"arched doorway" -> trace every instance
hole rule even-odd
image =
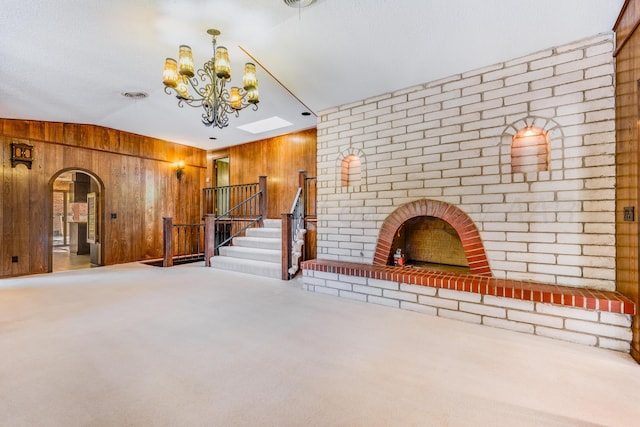
[[[95,267],[103,264],[101,246],[101,236],[103,220],[101,197],[104,188],[101,180],[89,171],[81,169],[66,169],[60,171],[52,177],[50,183],[51,209],[50,213],[49,252],[49,272],[72,270]]]

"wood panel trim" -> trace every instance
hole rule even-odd
[[[625,30],[619,28],[623,23],[628,7],[633,0],[626,0],[623,6],[616,22],[613,28],[613,31],[616,32],[616,48],[614,51],[613,56],[616,57],[623,48],[628,41],[633,35],[640,24],[640,15],[635,17],[633,24],[629,26],[630,30],[625,34]]]
[[[625,0],[625,2],[622,7],[620,12],[615,23],[613,27],[614,32],[615,31],[617,27],[621,24],[622,18],[624,15],[629,5],[631,0]]]
[[[206,150],[181,144],[176,142],[154,138],[97,125],[56,122],[42,122],[31,120],[0,118],[0,134],[14,140],[19,140],[49,144],[104,153],[111,153],[146,160],[172,163],[176,160],[168,155],[160,157],[162,153],[166,154],[170,153],[177,157],[181,157],[191,167],[206,168]],[[117,146],[131,146],[131,144],[140,144],[139,150],[118,149],[114,146],[100,147],[77,142],[93,141],[97,137],[116,134]],[[65,140],[65,130],[72,134],[76,134],[79,137],[72,142]],[[32,131],[32,129],[50,128],[51,132],[47,133],[46,129],[39,132]],[[158,146],[166,144],[169,150],[158,150]]]
[[[84,147],[66,143],[57,141],[52,141],[37,139],[29,139],[29,141],[35,141],[41,143],[56,145],[62,146],[75,149],[91,151],[118,155],[128,157],[145,160],[161,162],[171,164],[173,164],[173,162],[169,160],[140,155],[136,155],[132,154],[113,151],[89,147]],[[195,168],[206,169],[206,166],[199,165],[185,162],[185,166],[193,167]],[[167,141],[167,143],[172,144],[177,144],[172,142]],[[15,139],[25,139],[16,137]],[[14,138],[10,136],[4,135],[11,138]],[[80,169],[78,168],[71,168],[74,169]]]

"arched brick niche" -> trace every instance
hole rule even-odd
[[[445,221],[453,227],[460,237],[469,266],[472,275],[492,276],[487,257],[478,231],[474,223],[463,211],[452,205],[445,202],[423,199],[402,205],[389,215],[382,225],[376,246],[373,262],[374,265],[386,265],[390,256],[395,233],[404,222],[412,218],[423,216],[431,216]]]

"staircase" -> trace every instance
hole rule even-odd
[[[275,278],[280,279],[282,272],[281,262],[282,232],[281,228],[282,222],[277,219],[265,219],[263,228],[251,228],[247,229],[244,237],[234,237],[230,246],[219,247],[219,255],[211,258],[211,268],[219,269]]]

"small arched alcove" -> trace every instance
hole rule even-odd
[[[546,130],[533,126],[530,126],[522,129],[513,136],[511,146],[511,163],[512,173],[540,172],[549,170],[550,155],[549,148],[549,140]]]
[[[366,190],[367,184],[367,172],[366,155],[362,150],[355,148],[349,148],[338,155],[336,166],[336,191],[343,192],[356,192]]]
[[[552,171],[562,169],[564,158],[564,138],[562,128],[552,119],[537,117],[528,117],[518,120],[505,128],[501,138],[501,145],[500,168],[503,182],[510,182],[514,179],[530,181],[542,181],[551,180]]]
[[[102,207],[102,197],[104,186],[101,180],[93,172],[80,168],[66,168],[54,174],[49,183],[50,206],[49,217],[49,272],[71,270],[94,267],[103,264],[101,245],[102,240],[101,236],[104,222]]]
[[[350,155],[344,158],[341,163],[341,186],[344,187],[355,186],[359,186],[361,182],[361,159],[354,154],[350,154]]]

